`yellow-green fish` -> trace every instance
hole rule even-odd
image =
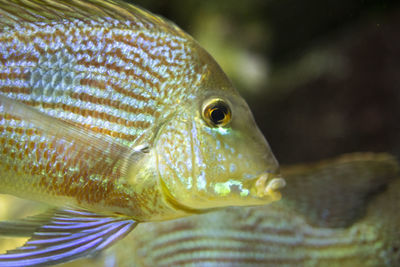
[[[0,265],[17,266],[52,264],[68,261],[100,251],[130,232],[138,222],[166,220],[204,212],[220,207],[267,204],[280,198],[279,190],[286,183],[279,177],[278,164],[265,139],[257,127],[248,106],[216,63],[193,39],[172,23],[127,3],[108,0],[0,0],[0,192],[53,205],[54,210],[25,220],[1,223],[1,234],[17,235],[32,232],[31,238],[21,247],[0,256]]]
[[[399,246],[400,242],[400,194],[400,176],[398,162],[388,154],[362,154],[356,153],[317,163],[283,167],[282,172],[288,184],[284,191],[282,200],[267,206],[249,207],[234,207],[200,215],[157,223],[144,223],[123,240],[97,257],[80,261],[64,267],[83,266],[134,266],[138,267],[167,266],[293,266],[314,266],[339,267],[372,266],[376,267],[389,266],[400,266]]]

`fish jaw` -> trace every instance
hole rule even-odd
[[[245,180],[245,181],[231,179],[226,182],[213,184],[213,189],[209,190],[214,192],[214,196],[213,198],[222,200],[219,205],[215,200],[214,205],[229,206],[244,206],[265,205],[280,200],[282,196],[280,190],[285,187],[286,183],[285,180],[278,175],[273,173],[264,173],[254,178]]]
[[[281,194],[279,190],[285,187],[286,183],[284,179],[276,175],[268,173],[265,173],[256,178],[243,183],[236,180],[230,180],[224,183],[217,183],[213,185],[214,189],[209,191],[214,191],[212,195],[208,193],[207,195],[203,196],[206,203],[209,203],[203,207],[199,205],[194,205],[189,201],[182,201],[174,196],[168,189],[168,188],[162,179],[160,181],[163,191],[164,198],[168,204],[176,210],[176,218],[187,216],[193,214],[199,214],[220,208],[231,206],[253,206],[264,205],[281,200]],[[178,211],[184,212],[179,215]],[[248,184],[251,189],[247,189]]]

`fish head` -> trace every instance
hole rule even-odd
[[[280,199],[279,189],[285,185],[285,181],[279,176],[279,165],[262,133],[257,126],[247,103],[237,92],[221,70],[216,66],[203,77],[201,88],[187,101],[176,106],[173,117],[163,125],[156,142],[157,159],[160,182],[169,201],[179,207],[189,210],[204,210],[228,206],[245,206],[266,204]]]

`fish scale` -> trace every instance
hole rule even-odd
[[[94,17],[88,9],[87,14],[60,21],[51,21],[57,12],[47,13],[48,8],[33,6],[32,2],[26,1],[30,8],[18,9],[18,16],[24,17],[25,23],[9,25],[0,32],[0,91],[12,98],[34,107],[49,115],[113,138],[127,147],[133,146],[136,140],[151,128],[161,114],[168,116],[166,108],[171,104],[168,98],[183,96],[182,92],[194,88],[199,79],[198,70],[192,66],[191,46],[185,44],[186,39],[176,35],[178,31],[166,23],[148,15],[144,17],[136,9],[130,8],[129,19],[122,21],[111,17],[105,20],[88,19],[85,15]],[[3,147],[10,152],[1,154],[2,162],[14,162],[11,158],[17,155],[24,160],[6,167],[7,169],[18,168],[21,177],[26,176],[36,177],[28,183],[40,191],[43,186],[49,193],[72,197],[78,196],[78,202],[98,203],[107,199],[121,207],[126,207],[131,199],[121,192],[114,192],[122,200],[118,201],[109,196],[112,185],[105,182],[110,175],[117,179],[119,175],[117,171],[109,171],[114,167],[103,165],[104,172],[95,167],[100,163],[104,164],[104,158],[94,153],[86,159],[87,163],[76,166],[71,163],[80,162],[79,153],[69,153],[55,157],[56,150],[52,146],[64,151],[73,150],[64,144],[52,144],[52,139],[44,135],[31,137],[24,135],[24,130],[16,137],[19,127],[13,128],[14,135],[10,136],[6,129],[16,122],[3,115],[0,123],[3,139],[10,140],[27,139],[20,145],[35,144],[32,151],[39,149],[35,140],[40,137],[46,139],[39,144],[47,148],[44,153],[45,157],[33,157],[31,152],[11,152],[13,147]],[[53,4],[64,13],[66,8],[78,8],[75,2],[65,2],[61,4],[51,1],[46,1],[49,5]],[[90,198],[91,187],[99,186],[99,180],[103,185],[103,193]],[[44,23],[42,18],[29,17],[31,9],[40,13],[50,21]],[[53,170],[64,179],[53,178],[39,174]],[[16,182],[14,175],[10,172],[9,185]],[[154,30],[154,22],[163,24],[160,31],[160,25]]]
[[[211,56],[189,36],[173,24],[134,6],[117,0],[0,0],[0,139],[2,146],[0,152],[0,192],[50,204],[56,208],[34,219],[21,222],[0,223],[0,233],[30,232],[30,240],[21,247],[0,256],[0,264],[11,266],[53,264],[68,261],[100,251],[123,237],[141,221],[161,221],[204,212],[221,207],[236,205],[265,205],[282,197],[278,190],[286,184],[279,176],[278,164],[264,137],[258,128],[246,103]],[[57,244],[41,235],[61,217],[70,217],[76,227],[64,227],[56,235]],[[88,218],[97,222],[106,217],[112,230],[80,225]]]
[[[75,29],[76,25],[70,21],[71,25],[61,25],[59,30],[48,32],[42,32],[38,29],[30,34],[25,35],[19,32],[12,39],[10,31],[1,40],[4,45],[0,55],[3,63],[0,67],[4,73],[13,72],[15,67],[23,73],[22,77],[17,76],[13,82],[10,77],[0,80],[0,87],[11,97],[18,99],[38,101],[32,105],[41,106],[40,102],[57,104],[62,103],[66,105],[63,109],[76,114],[92,112],[91,117],[114,123],[120,121],[121,126],[141,128],[146,128],[156,119],[162,106],[162,96],[166,96],[167,92],[159,92],[168,89],[167,85],[160,88],[160,83],[168,79],[171,87],[178,85],[181,90],[188,88],[195,83],[196,75],[187,72],[173,74],[174,69],[169,66],[169,62],[173,62],[180,68],[186,69],[190,72],[191,68],[185,68],[185,62],[180,59],[179,53],[190,54],[190,51],[176,51],[166,41],[162,44],[170,53],[151,54],[152,45],[147,45],[160,37],[155,34],[133,32],[127,39],[124,35],[113,33],[98,35],[91,26],[81,26],[82,30],[74,33],[68,28]],[[155,115],[135,124],[142,110],[136,110],[136,119],[129,119],[132,111],[125,114],[118,108],[114,111],[118,116],[109,116],[95,112],[98,108],[91,107],[91,95],[100,94],[99,90],[107,90],[111,94],[120,94],[118,98],[132,106],[143,106],[147,114]],[[77,39],[81,38],[84,42],[77,44],[66,41],[61,47],[59,43],[56,34],[63,36],[71,34]],[[88,96],[86,101],[76,103],[71,95],[76,92],[83,92]],[[30,95],[28,96],[16,96],[9,91],[11,86],[14,91]],[[61,95],[62,98],[41,100],[41,96],[51,96],[56,97]],[[90,39],[93,45],[86,45],[84,39]],[[30,47],[23,49],[24,43],[28,43]],[[157,102],[149,102],[149,98],[153,99],[157,98]],[[8,46],[7,38],[13,40]],[[79,123],[78,118],[70,120]],[[132,60],[136,62],[142,64],[132,64]],[[192,59],[187,56],[187,62]],[[55,90],[53,94],[48,90]],[[61,118],[68,117],[68,113]],[[96,54],[102,55],[96,58]],[[130,137],[130,141],[135,138]],[[136,103],[141,100],[140,104]]]

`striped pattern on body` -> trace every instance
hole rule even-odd
[[[187,98],[193,90],[197,89],[205,68],[194,51],[198,47],[188,36],[172,24],[128,4],[115,1],[62,1],[10,1],[0,0],[0,93],[33,107],[51,116],[86,129],[91,132],[112,138],[128,149],[152,137],[158,124],[177,109],[176,105]],[[116,184],[121,175],[118,170],[119,164],[92,149],[69,143],[61,138],[54,138],[34,129],[21,118],[0,112],[0,157],[1,189],[12,193],[12,187],[19,181],[26,191],[41,197],[43,193],[55,196],[76,197],[78,203],[101,203],[110,206],[128,207],[132,202],[140,203],[141,199],[133,199],[130,190],[123,184]]]

